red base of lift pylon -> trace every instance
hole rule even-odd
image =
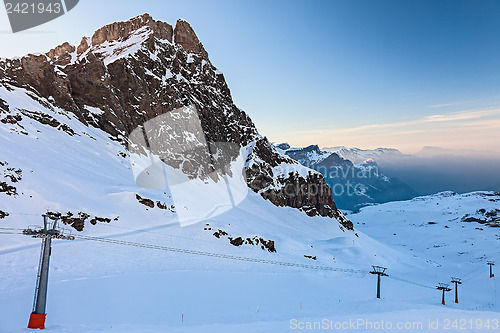
[[[442,301],[442,305],[445,305],[445,303],[446,302]]]
[[[28,325],[28,328],[33,329],[44,329],[46,314],[39,314],[31,313]]]
[[[490,278],[493,278],[494,276],[494,274],[490,275]]]

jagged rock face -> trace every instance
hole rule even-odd
[[[165,39],[172,43],[172,26],[165,22],[157,21],[153,20],[149,14],[145,14],[127,21],[115,22],[101,28],[94,33],[91,40],[93,45],[98,45],[108,41],[113,41],[128,38],[133,32],[146,26],[152,30],[159,39]]]
[[[285,168],[285,172],[281,176],[276,174],[280,165],[290,163],[290,159],[285,155],[278,154],[266,138],[260,138],[255,143],[251,158],[253,162],[247,169],[247,182],[250,188],[275,204],[279,206],[285,206],[297,208],[304,210],[308,215],[313,216],[318,215],[332,217],[339,219],[342,215],[338,210],[332,198],[332,193],[330,188],[326,183],[322,175],[318,173],[310,171],[307,176],[303,177],[294,172],[294,168]],[[344,226],[351,230],[352,226],[349,220]]]
[[[76,50],[75,47],[67,42],[64,43],[50,50],[47,54],[48,57],[52,59],[61,58],[61,63],[68,63],[72,60],[68,56]]]
[[[102,129],[114,139],[126,145],[127,137],[139,126],[152,119],[178,108],[190,105],[196,106],[202,129],[207,142],[232,142],[241,147],[252,147],[247,160],[247,180],[249,187],[277,205],[302,209],[309,215],[319,215],[333,217],[341,216],[336,207],[328,187],[320,174],[314,172],[303,177],[293,172],[279,177],[275,175],[280,165],[299,165],[289,157],[279,154],[266,138],[261,137],[247,114],[235,106],[223,75],[212,65],[204,48],[189,24],[183,20],[178,20],[174,30],[168,23],[153,20],[147,13],[127,21],[110,24],[96,31],[91,38],[85,36],[78,47],[65,43],[51,50],[46,55],[28,55],[18,59],[0,59],[0,83],[8,89],[9,85],[25,88],[33,93],[33,97],[42,102],[49,101],[49,108],[58,107],[73,113],[85,124]],[[310,195],[303,189],[314,184],[325,190]],[[342,224],[351,230],[352,226],[348,220]]]
[[[205,50],[202,44],[198,39],[194,31],[188,22],[182,20],[178,20],[174,32],[174,37],[175,43],[182,46],[186,52],[199,54],[203,56],[204,58],[208,58],[208,54]]]

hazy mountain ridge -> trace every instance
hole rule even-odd
[[[395,149],[388,148],[366,149],[339,147],[325,148],[355,163],[360,163],[368,159],[373,159],[380,168],[380,172],[388,176],[397,178],[406,183],[422,195],[432,194],[443,191],[453,191],[461,193],[484,190],[500,190],[500,177],[498,173],[500,169],[500,153],[492,151],[468,150],[455,150],[436,147],[425,147],[415,154],[404,154]]]
[[[347,158],[341,156],[337,153],[320,150],[317,145],[313,145],[303,148],[291,148],[287,143],[277,144],[278,151],[296,160],[300,163],[319,172],[324,176],[327,183],[332,188],[335,201],[340,208],[348,210],[357,210],[362,207],[370,204],[401,200],[408,200],[418,195],[414,190],[404,183],[397,179],[387,176],[380,172],[379,167],[371,158],[367,159],[355,164]],[[378,151],[374,154],[384,153]]]

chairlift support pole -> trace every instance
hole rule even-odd
[[[372,266],[373,270],[369,273],[372,274],[377,275],[377,298],[380,299],[380,290],[381,280],[381,276],[389,276],[385,272],[387,268],[386,268],[379,266]]]
[[[436,289],[441,290],[442,290],[442,304],[445,305],[445,292],[451,291],[453,289],[449,288],[449,285],[445,283],[439,283]]]
[[[462,283],[460,278],[453,278],[453,276],[451,282],[455,284],[455,303],[459,303],[458,298],[458,285]]]
[[[42,238],[42,244],[35,294],[32,312],[29,319],[28,328],[33,329],[45,329],[46,309],[46,304],[48,288],[48,283],[49,267],[51,252],[51,242],[52,238],[71,240],[75,238],[71,236],[64,236],[57,227],[57,219],[54,219],[52,226],[49,226],[48,220],[50,216],[46,215],[43,215],[44,222],[43,229],[34,230],[30,228],[23,230],[23,234],[38,238]]]
[[[495,277],[494,276],[492,268],[495,264],[493,261],[488,261],[487,264],[489,265],[490,277],[491,278]]]

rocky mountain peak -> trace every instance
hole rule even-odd
[[[202,44],[199,40],[194,31],[188,22],[182,19],[178,19],[176,24],[174,32],[174,42],[179,45],[183,46],[184,50],[189,53],[193,53],[200,54],[205,57],[208,57],[208,55]]]
[[[315,152],[320,153],[321,151],[318,145],[311,145],[304,148],[304,151],[311,152]]]
[[[285,151],[290,149],[292,147],[286,142],[284,143],[280,143],[276,145],[277,148]]]
[[[208,54],[190,24],[183,19],[179,19],[176,24],[175,29],[169,23],[154,20],[148,13],[123,21],[119,21],[104,26],[95,31],[91,37],[83,37],[78,47],[76,47],[66,42],[58,46],[46,53],[49,58],[58,65],[66,66],[68,64],[91,48],[95,49],[109,45],[130,40],[135,36],[142,35],[152,35],[158,39],[163,40],[182,46],[187,53],[197,54],[208,60]]]
[[[64,42],[64,43],[47,52],[47,56],[52,59],[56,59],[54,58],[59,57],[67,53],[71,53],[75,52],[75,46],[72,45],[67,42]]]
[[[97,47],[106,43],[125,41],[141,30],[148,31],[160,40],[166,40],[172,44],[173,38],[173,27],[168,23],[154,20],[149,14],[145,14],[132,18],[126,21],[119,21],[104,26],[95,31],[92,37],[83,37],[78,47],[76,47],[66,42],[58,46],[46,53],[48,57],[59,65],[67,65],[74,57],[80,56],[91,47]]]
[[[91,38],[92,45],[98,45],[108,41],[113,41],[123,39],[127,39],[134,32],[145,27],[149,27],[158,38],[167,40],[172,42],[172,26],[165,22],[159,21],[155,21],[149,14],[145,13],[145,14],[138,16],[126,21],[115,22],[107,25],[97,30]]]

